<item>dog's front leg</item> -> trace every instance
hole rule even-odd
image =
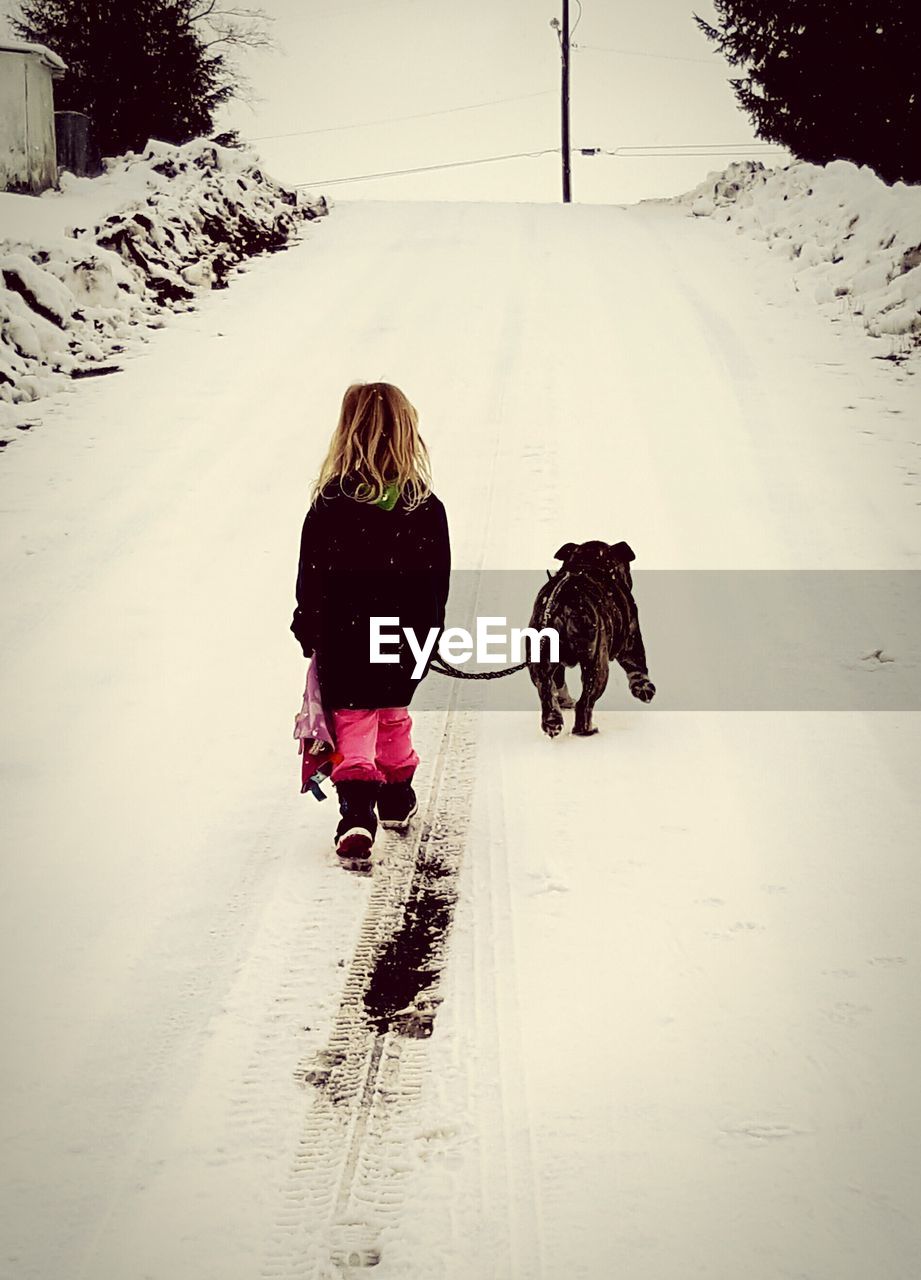
[[[655,685],[649,680],[645,651],[638,622],[634,620],[625,650],[618,657],[618,661],[627,676],[631,694],[642,702],[650,702],[656,693]]]
[[[580,664],[582,680],[582,691],[575,707],[575,722],[572,733],[579,736],[589,736],[599,731],[593,726],[592,717],[594,704],[603,693],[608,682],[609,666],[607,654],[599,654],[594,659]]]

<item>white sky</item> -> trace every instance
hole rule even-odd
[[[268,171],[286,183],[310,183],[337,199],[558,201],[561,189],[559,154],[339,185],[329,179],[560,147],[560,60],[558,39],[548,23],[562,13],[558,0],[265,0],[261,5],[272,17],[276,51],[243,53],[239,61],[252,86],[253,102],[229,105],[216,123],[253,139]],[[734,73],[695,26],[693,11],[712,21],[710,0],[647,0],[629,5],[593,0],[571,0],[574,48],[571,69],[572,146],[605,148],[729,145],[739,151],[722,155],[651,157],[573,155],[573,198],[580,202],[625,202],[686,191],[734,158],[760,154],[766,164],[783,163],[790,157],[756,142],[747,117],[738,109],[728,79]],[[454,109],[510,97],[519,99],[468,110]],[[300,136],[264,137],[308,131]]]
[[[557,201],[561,190],[559,154],[334,186],[327,179],[557,147],[560,139],[560,60],[558,39],[548,23],[562,13],[559,0],[342,0],[265,0],[263,7],[273,15],[277,52],[248,55],[244,65],[258,99],[251,108],[238,103],[221,118],[248,139],[312,129],[329,131],[257,142],[267,169],[282,181],[315,183],[335,198]],[[734,74],[693,22],[694,0],[649,0],[641,4],[613,4],[608,0],[584,0],[581,22],[577,0],[572,0],[573,53],[571,73],[572,144],[576,147],[668,146],[676,144],[751,146],[755,139],[747,118],[739,110],[727,79]],[[624,202],[685,191],[734,157],[585,157],[573,156],[573,198],[583,202]],[[365,124],[426,112],[436,112],[519,95],[540,95],[477,109],[390,123]],[[783,152],[765,152],[765,164],[784,162]],[[713,7],[706,1],[695,10],[711,20]]]

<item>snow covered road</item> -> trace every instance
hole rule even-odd
[[[388,909],[387,886],[343,875],[331,850],[332,808],[298,795],[291,729],[304,667],[288,630],[300,519],[345,386],[356,377],[396,381],[419,406],[460,569],[543,569],[560,543],[598,537],[632,543],[641,616],[643,569],[919,569],[919,379],[848,325],[820,317],[766,251],[676,207],[343,205],[293,249],[261,261],[128,358],[126,372],[59,397],[0,461],[3,888],[0,910],[2,1158],[1,1276],[17,1280],[225,1280],[355,1273],[334,1258],[380,1249],[379,1276],[761,1280],[914,1280],[921,1264],[918,968],[920,719],[916,712],[679,712],[638,706],[613,675],[593,739],[542,739],[536,713],[450,714],[447,708],[416,717],[433,832],[447,840],[458,901],[431,1039],[383,1038],[376,1111],[338,1111],[303,1080],[348,1014],[348,979]],[[393,842],[381,851],[404,891],[414,845]],[[656,634],[645,634],[655,680]]]

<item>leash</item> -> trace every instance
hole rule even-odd
[[[490,680],[504,677],[522,670],[530,664],[526,661],[501,670],[484,672],[465,672],[458,669],[445,662],[437,653],[431,660],[430,669],[438,674],[459,679],[478,680]]]
[[[489,680],[503,678],[522,670],[530,665],[528,661],[524,661],[514,666],[495,671],[483,672],[464,672],[450,665],[437,654],[430,660],[429,669],[441,675],[458,679],[481,680]],[[552,580],[556,576],[546,569],[548,580]]]

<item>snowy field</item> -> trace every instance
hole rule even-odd
[[[292,728],[304,667],[288,629],[301,518],[346,385],[355,378],[394,380],[419,407],[460,569],[543,569],[563,541],[630,541],[641,620],[644,570],[917,570],[919,566],[921,378],[845,317],[830,316],[793,285],[790,261],[683,206],[581,207],[343,203],[290,250],[262,259],[121,359],[125,371],[45,399],[0,460],[4,857],[0,923],[3,1047],[1,1276],[10,1280],[217,1280],[374,1275],[424,1279],[915,1280],[921,1270],[918,774],[921,720],[915,711],[674,711],[636,704],[614,673],[591,739],[541,737],[537,712],[461,714],[451,704],[417,715],[426,853],[457,887],[430,1038],[368,1032],[361,1005],[374,955],[398,927],[419,843],[386,835],[371,880],[344,874],[332,850],[333,807],[299,795]],[[659,635],[644,627],[653,680]]]

